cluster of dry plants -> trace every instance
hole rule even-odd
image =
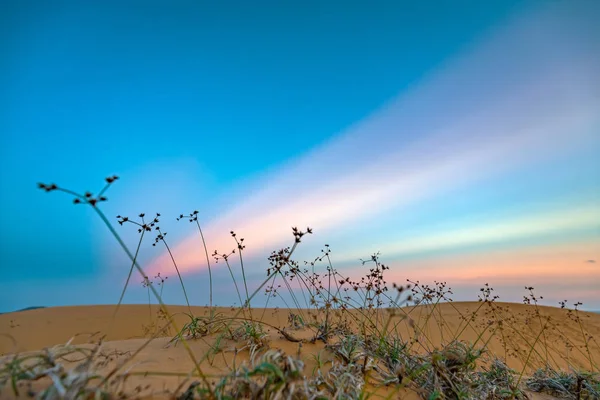
[[[107,177],[105,187],[95,196],[91,193],[80,194],[53,184],[39,184],[39,188],[48,192],[59,191],[72,195],[74,203],[90,205],[104,222],[131,261],[128,277],[115,310],[116,315],[135,270],[148,292],[148,302],[161,305],[155,317],[149,307],[151,324],[145,327],[148,340],[138,351],[125,354],[105,353],[101,338],[88,345],[66,344],[31,353],[9,355],[0,359],[0,395],[28,396],[43,399],[121,399],[142,397],[145,387],[127,388],[126,381],[135,373],[124,368],[147,344],[159,337],[172,337],[166,346],[184,346],[194,367],[187,375],[165,371],[146,372],[146,375],[181,376],[183,384],[163,396],[177,399],[361,399],[382,397],[395,398],[400,391],[413,392],[424,399],[527,399],[533,391],[570,399],[600,399],[600,370],[592,354],[600,345],[584,328],[585,313],[580,312],[576,303],[566,312],[583,344],[573,344],[573,332],[561,333],[556,321],[543,313],[533,288],[527,287],[524,302],[531,306],[516,314],[498,300],[492,288],[486,284],[481,290],[475,310],[467,312],[452,304],[451,290],[444,281],[429,285],[408,281],[401,285],[387,283],[384,277],[387,269],[376,253],[364,262],[365,275],[357,280],[344,277],[333,266],[328,245],[314,261],[300,263],[292,257],[304,235],[313,233],[293,228],[293,245],[270,254],[264,282],[249,289],[244,268],[244,240],[231,231],[236,248],[228,254],[209,254],[196,211],[178,217],[196,226],[205,251],[209,277],[209,305],[202,316],[193,313],[183,279],[159,222],[160,214],[148,219],[141,213],[138,220],[117,216],[117,223],[135,226],[140,236],[136,251],[131,251],[99,206],[106,198],[103,193],[119,178]],[[179,327],[163,301],[162,290],[168,278],[159,274],[151,281],[137,261],[143,238],[152,232],[156,234],[153,245],[163,245],[171,256],[187,306],[187,323]],[[226,264],[240,305],[229,314],[219,313],[213,303],[212,269],[217,262]],[[285,328],[269,325],[263,318],[271,300],[277,297],[286,304],[289,315]],[[271,331],[299,349],[292,354],[270,347]],[[221,356],[230,372],[215,376],[204,371]],[[448,324],[440,310],[443,303],[461,316],[459,326]],[[209,344],[209,350],[198,357],[188,344],[201,339]],[[491,354],[487,350],[490,341],[499,341],[504,354]],[[321,352],[305,355],[302,348],[308,344],[321,346]],[[251,305],[259,293],[266,295],[266,302],[258,309]],[[462,334],[475,332],[475,340],[465,341]],[[587,361],[583,366],[573,360],[574,353]],[[235,279],[234,268],[238,264],[242,279]],[[226,343],[236,343],[234,351],[226,351]],[[433,330],[440,339],[437,345],[432,337]],[[106,372],[105,365],[117,364]]]

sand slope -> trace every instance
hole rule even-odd
[[[576,315],[564,309],[517,304],[496,303],[491,307],[483,303],[468,303],[446,303],[436,306],[406,307],[392,316],[387,328],[408,341],[418,335],[419,341],[415,348],[424,352],[440,346],[456,337],[479,346],[487,345],[490,353],[506,359],[509,366],[519,370],[527,363],[527,371],[546,362],[562,368],[572,366],[590,369],[590,355],[596,368],[600,360],[600,314],[581,312]],[[127,360],[141,347],[146,345],[122,370],[137,373],[150,372],[150,376],[134,375],[127,380],[128,389],[139,386],[144,394],[173,390],[184,380],[182,376],[153,376],[151,372],[189,373],[194,367],[183,345],[167,346],[174,331],[148,343],[147,337],[166,321],[158,318],[158,307],[145,305],[123,305],[112,323],[115,305],[44,308],[0,315],[0,356],[20,352],[29,352],[65,343],[71,339],[74,344],[97,342],[100,337],[105,335],[99,356],[104,361],[100,367],[101,371],[109,371],[120,362]],[[269,325],[264,328],[269,333],[270,348],[279,348],[289,354],[299,354],[306,363],[305,373],[310,374],[316,364],[313,355],[321,354],[324,360],[331,358],[321,342],[301,344],[284,339],[274,327],[285,328],[297,338],[310,337],[312,332],[305,330],[294,330],[289,325],[289,310],[277,309],[253,309],[253,318],[262,320]],[[235,349],[242,349],[245,344],[226,339],[221,344],[221,351],[201,363],[203,374],[218,375],[230,369],[234,361],[237,365],[249,357],[243,350],[234,357]],[[214,345],[214,335],[190,341],[190,347],[198,359]],[[168,306],[179,327],[190,320],[184,313],[190,311],[185,306]],[[349,326],[356,326],[363,316],[359,311],[346,312],[343,318]],[[392,398],[419,398],[414,394],[387,390],[379,391],[384,394],[394,393]],[[215,311],[225,316],[233,316],[238,311],[230,308],[219,308]],[[205,307],[191,307],[195,316],[207,315],[208,311]],[[378,317],[384,322],[390,314],[382,310]],[[307,312],[295,309],[296,315]],[[538,399],[549,397],[535,394]]]

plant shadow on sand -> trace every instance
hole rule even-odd
[[[532,287],[525,287],[524,304],[501,303],[489,285],[484,285],[476,302],[451,302],[452,291],[445,282],[389,284],[384,280],[387,268],[376,253],[363,263],[366,275],[356,280],[341,275],[333,266],[331,249],[326,245],[317,259],[300,264],[292,255],[310,230],[292,229],[293,245],[270,254],[263,283],[249,288],[244,265],[244,239],[231,232],[235,249],[227,254],[212,253],[212,262],[227,266],[240,307],[216,307],[213,303],[213,285],[211,261],[196,211],[178,218],[195,224],[205,252],[209,275],[209,307],[191,306],[186,287],[166,237],[159,227],[160,214],[148,220],[143,213],[135,220],[118,215],[119,225],[134,225],[141,237],[134,252],[128,247],[98,205],[107,200],[104,193],[118,178],[112,175],[98,195],[77,193],[53,184],[38,184],[46,192],[60,191],[73,196],[74,203],[92,206],[132,263],[117,306],[54,307],[0,315],[0,359],[0,398],[87,399],[165,398],[180,399],[364,399],[368,398],[447,399],[600,399],[600,373],[598,368],[600,315],[579,310],[580,302],[568,309],[566,301],[558,307],[541,306]],[[156,233],[153,245],[166,246],[187,304],[174,306],[164,304],[162,292],[168,278],[159,274],[151,279],[137,262],[142,243],[150,232]],[[135,271],[148,293],[148,305],[122,305],[123,297]],[[253,306],[259,293],[267,295],[262,307]],[[283,308],[268,308],[274,298],[287,305]]]

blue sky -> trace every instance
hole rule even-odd
[[[249,269],[258,282],[263,275],[268,252],[289,243],[291,225],[308,225],[316,229],[299,254],[311,260],[325,242],[331,245],[341,271],[354,272],[357,258],[378,251],[393,267],[392,279],[443,277],[462,288],[456,296],[468,298],[484,280],[499,285],[506,300],[520,300],[523,285],[539,286],[551,305],[567,296],[600,310],[600,295],[593,288],[600,280],[600,258],[600,117],[600,30],[594,22],[600,14],[597,2],[500,1],[382,2],[114,2],[6,2],[0,4],[0,112],[1,150],[0,216],[4,226],[0,239],[0,311],[35,305],[115,303],[128,269],[127,260],[92,211],[71,205],[68,196],[42,193],[34,188],[37,182],[54,182],[80,191],[99,190],[106,175],[120,175],[103,208],[109,217],[159,212],[189,282],[205,283],[206,270],[193,229],[174,220],[175,216],[198,208],[211,250],[227,251],[232,242],[227,233],[233,228],[247,240]],[[174,276],[162,252],[147,241],[141,261],[151,270]],[[223,274],[220,303],[228,304],[232,288]],[[145,301],[137,279],[126,302]],[[135,247],[137,235],[124,227],[120,232]],[[167,302],[183,301],[173,284]],[[204,305],[206,291],[201,289],[193,300]]]

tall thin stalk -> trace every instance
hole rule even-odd
[[[162,241],[166,248],[175,268],[181,284],[182,288],[190,314],[193,315],[193,314],[183,280],[180,273],[179,269],[172,253],[165,239],[166,234],[161,231],[159,227],[154,228],[159,232],[155,240],[154,246],[160,241]]]
[[[145,231],[142,231],[141,234],[140,239],[138,243],[134,257],[131,264],[127,278],[118,302],[111,319],[111,325],[108,330],[110,332],[112,328],[112,321],[114,321],[116,315],[121,305],[127,288],[130,281],[133,270],[135,265],[135,261],[137,259]]]
[[[198,211],[195,211],[189,215],[185,215],[181,214],[177,220],[184,218],[189,218],[189,222],[196,222],[197,227],[200,234],[204,249],[208,268],[209,276],[209,304],[211,311],[211,316],[213,312],[213,287],[212,272],[210,262],[209,254],[207,248],[205,239],[200,225],[198,221]]]
[[[242,251],[245,247],[243,244],[244,239],[242,237],[239,241],[237,238],[235,232],[231,231],[231,236],[235,239],[238,249],[238,253],[240,261],[242,274],[245,290],[246,298],[246,302],[243,307],[250,307],[249,300],[249,292],[248,290],[246,277],[244,268],[244,264],[242,255]]]

